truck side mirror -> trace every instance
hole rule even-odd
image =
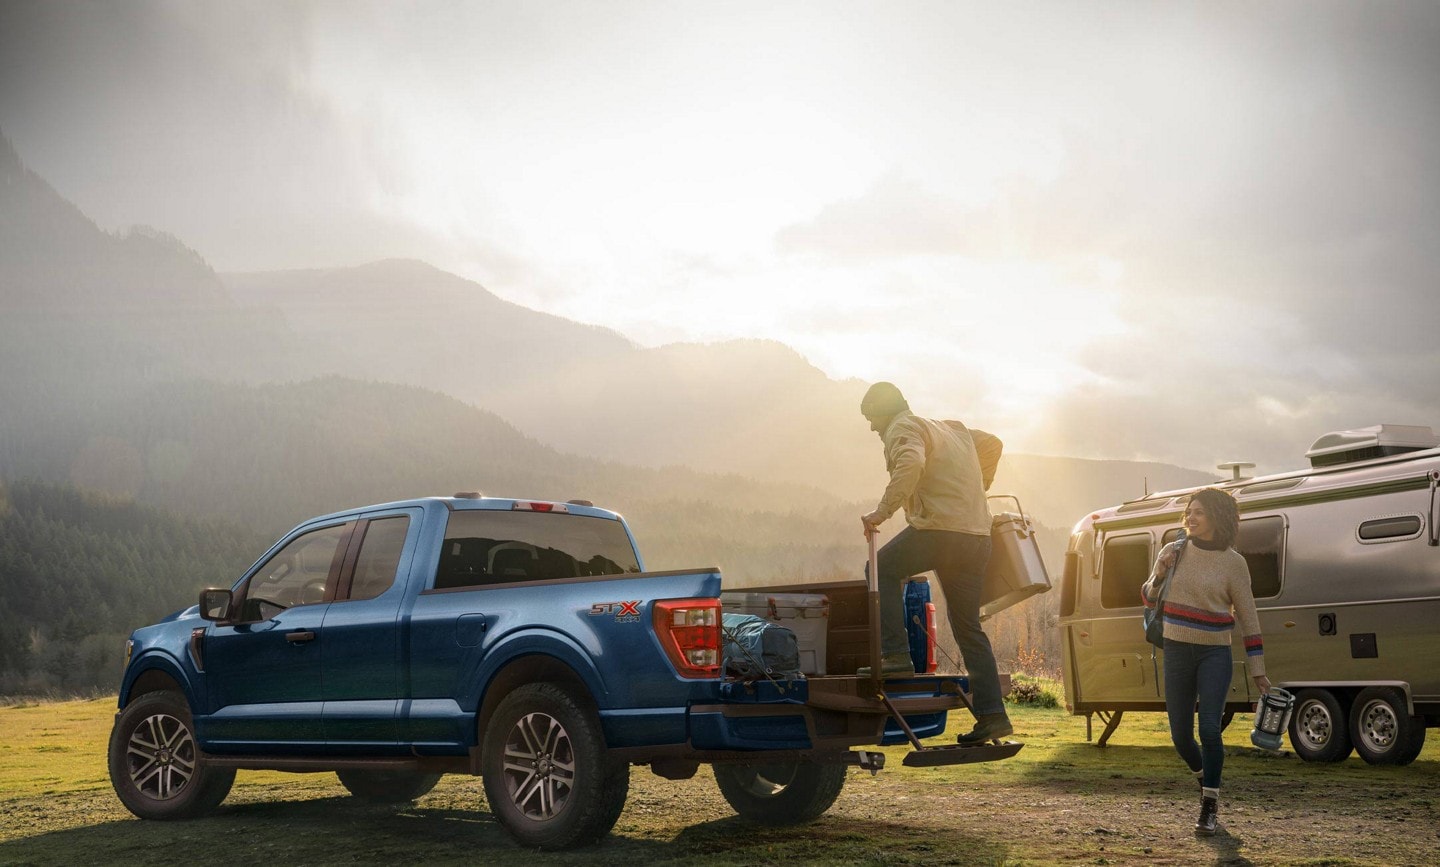
[[[227,620],[233,600],[232,590],[216,588],[208,588],[201,591],[199,598],[199,613],[202,618],[208,621],[222,621]]]

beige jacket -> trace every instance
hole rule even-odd
[[[901,411],[881,433],[890,480],[876,510],[876,517],[884,522],[903,506],[909,524],[917,529],[935,529],[989,536],[991,532],[991,517],[985,495],[1002,447],[998,438],[979,430],[970,430],[958,421],[937,421],[919,417],[908,411]]]

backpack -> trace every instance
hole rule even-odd
[[[969,428],[959,421],[946,419],[943,423],[956,433],[969,437],[974,446],[981,471],[983,489],[989,490],[996,474],[1003,450],[1003,443],[997,436],[981,430]]]
[[[798,644],[794,631],[756,615],[724,613],[722,617],[723,647],[722,651],[723,667],[726,673],[748,680],[770,677],[781,679],[795,679],[801,677]]]

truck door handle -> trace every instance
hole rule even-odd
[[[286,633],[285,637],[288,643],[297,644],[312,641],[316,636],[316,632],[309,630],[303,630]]]

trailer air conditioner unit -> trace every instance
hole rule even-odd
[[[1326,467],[1440,447],[1440,441],[1429,426],[1380,424],[1359,429],[1327,433],[1315,441],[1306,453],[1313,468]]]

